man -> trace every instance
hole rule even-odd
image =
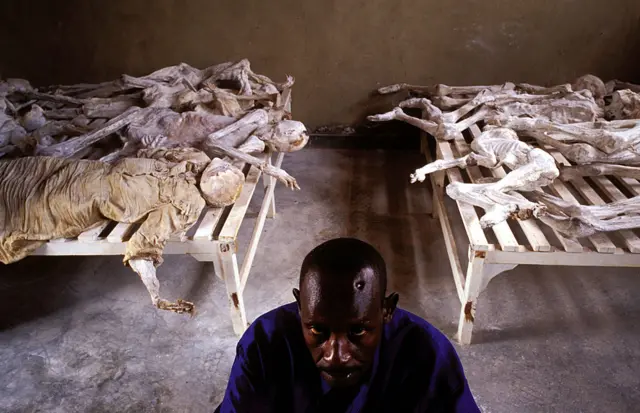
[[[396,307],[399,297],[395,292],[385,297],[387,279],[384,260],[372,246],[356,239],[338,238],[319,245],[303,260],[298,289],[292,290],[297,302],[282,306],[258,318],[248,329],[237,346],[237,353],[224,399],[216,412],[332,413],[353,412],[449,412],[474,413],[479,411],[470,391],[456,352],[446,337],[429,323],[414,315]]]

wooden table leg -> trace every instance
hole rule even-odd
[[[236,254],[235,243],[219,243],[218,258],[214,263],[215,270],[220,273],[225,283],[230,306],[231,319],[234,331],[238,335],[243,334],[248,325],[244,303],[238,266]]]
[[[515,268],[518,264],[507,264],[485,263],[486,252],[470,249],[469,254],[469,263],[465,283],[462,306],[461,310],[457,335],[457,339],[461,344],[466,345],[471,344],[471,339],[479,295],[485,290],[488,284],[493,278],[501,273]]]
[[[471,339],[477,301],[482,283],[484,264],[484,253],[481,251],[475,251],[471,250],[470,259],[467,270],[464,291],[464,300],[462,304],[459,321],[457,336],[457,340],[462,344],[467,345],[471,343]]]

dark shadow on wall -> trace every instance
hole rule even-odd
[[[58,2],[31,0],[20,1],[8,0],[0,3],[0,50],[3,50],[3,57],[0,61],[0,76],[5,77],[25,77],[35,85],[43,85],[53,83],[74,83],[91,76],[90,62],[99,51],[91,46],[97,34],[93,33],[89,18],[83,17],[91,11],[91,7],[74,0]]]
[[[522,1],[504,0],[457,2],[399,0],[395,2],[376,0],[365,2],[332,0],[310,1],[257,2],[249,0],[188,1],[156,0],[151,7],[147,0],[80,1],[6,0],[0,2],[0,73],[5,77],[26,77],[36,85],[104,81],[123,74],[142,75],[158,68],[183,62],[199,67],[247,57],[256,71],[281,81],[287,73],[295,76],[294,115],[312,128],[331,123],[352,124],[381,109],[381,100],[369,96],[378,87],[399,82],[422,84],[483,84],[509,81],[548,84],[565,82],[589,72],[605,78],[638,79],[638,64],[640,3],[636,0],[589,1]]]
[[[627,44],[629,44],[629,48],[625,53],[628,58],[624,68],[619,71],[624,74],[625,78],[632,83],[640,83],[640,18],[638,18],[634,27],[629,31]]]
[[[605,82],[612,79],[616,79],[636,83],[640,83],[640,60],[637,55],[640,55],[640,16],[635,19],[631,19],[623,21],[615,28],[617,30],[608,32],[600,30],[596,38],[600,43],[605,43],[609,46],[605,48],[600,48],[600,52],[592,56],[588,71],[601,77]],[[624,13],[623,9],[615,13]],[[576,76],[583,73],[576,72]]]

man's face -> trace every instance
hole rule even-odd
[[[385,319],[390,318],[390,311],[383,309],[383,293],[380,289],[379,283],[372,270],[364,269],[355,277],[334,277],[311,273],[306,276],[299,292],[294,290],[299,306],[304,338],[315,363],[325,381],[332,387],[344,387],[361,383],[369,374],[376,351],[382,336]]]

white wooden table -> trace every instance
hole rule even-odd
[[[243,293],[252,265],[266,218],[275,216],[274,188],[277,182],[275,178],[268,176],[263,177],[265,189],[261,206],[241,267],[237,266],[237,236],[250,202],[259,183],[262,172],[254,166],[245,165],[246,181],[238,198],[233,205],[223,208],[205,208],[196,224],[184,233],[175,235],[168,241],[163,254],[188,254],[200,261],[213,262],[215,271],[218,277],[225,281],[230,306],[231,318],[235,333],[239,335],[245,331],[248,325],[243,297]],[[31,255],[59,256],[80,255],[124,255],[126,242],[139,227],[139,224],[128,224],[106,221],[99,226],[83,233],[74,239],[64,239],[49,241]],[[280,167],[285,153],[278,153],[275,165]],[[271,164],[271,154],[264,156]]]
[[[640,238],[635,231],[627,230],[608,233],[598,233],[585,239],[569,239],[554,231],[536,219],[504,222],[486,230],[481,229],[479,221],[484,212],[464,202],[457,202],[457,207],[468,238],[468,263],[465,276],[457,250],[456,241],[452,232],[450,212],[444,206],[444,188],[447,182],[478,182],[483,178],[502,177],[507,173],[502,167],[492,170],[475,166],[462,170],[457,168],[434,174],[430,177],[433,191],[433,214],[440,222],[461,308],[456,339],[463,344],[470,344],[479,295],[485,289],[492,278],[521,264],[531,265],[633,267],[640,267]],[[637,180],[624,178],[592,177],[563,182],[558,179],[545,190],[568,201],[577,201],[583,204],[597,205],[640,195],[640,184]],[[481,133],[479,125],[474,125],[450,142],[436,141],[436,158],[449,159],[465,155],[470,152],[469,142]],[[544,148],[561,164],[570,165],[569,161],[556,151],[549,148]],[[427,143],[428,136],[424,133],[422,146],[428,162],[432,160]]]

